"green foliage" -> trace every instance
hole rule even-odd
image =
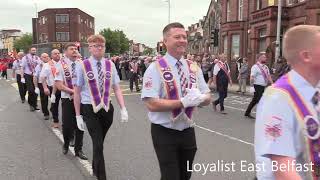
[[[145,50],[144,48],[143,55],[149,55],[153,54],[153,52],[152,48],[146,48]]]
[[[106,53],[110,53],[112,55],[122,54],[128,51],[129,49],[129,40],[126,36],[123,31],[119,30],[114,30],[114,31],[109,28],[106,28],[102,30],[98,33],[105,37],[106,41]]]
[[[17,39],[14,41],[14,45],[13,45],[17,52],[22,51],[27,52],[28,50],[32,45],[32,34],[30,33],[25,33],[27,34],[23,34],[21,38]]]

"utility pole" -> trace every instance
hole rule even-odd
[[[282,9],[282,0],[278,0],[278,10],[277,25],[277,33],[276,42],[275,57],[275,62],[279,62],[278,61],[280,54],[280,47],[281,49],[280,40],[281,25]]]

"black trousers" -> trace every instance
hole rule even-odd
[[[25,97],[27,89],[26,83],[21,83],[21,75],[19,74],[17,74],[16,77],[17,82],[19,91],[19,94],[22,101],[26,100],[25,99]]]
[[[130,77],[130,89],[132,92],[133,88],[133,81],[135,83],[136,89],[137,90],[139,90],[138,79],[138,73],[132,73]]]
[[[42,112],[44,115],[45,116],[49,116],[48,105],[48,95],[45,94],[44,91],[42,84],[43,83],[38,83],[38,87],[40,91],[40,99]],[[47,88],[50,90],[50,94],[52,91],[52,87],[47,86],[49,87]]]
[[[191,172],[187,172],[187,164],[189,164],[189,167],[192,167],[193,162],[197,149],[195,133],[194,128],[190,128],[180,131],[175,130],[166,128],[160,125],[155,124],[151,124],[151,132],[154,148],[159,162],[161,174],[161,180],[189,180],[191,177]]]
[[[208,72],[207,74],[203,74],[205,82],[208,83],[209,79]]]
[[[255,89],[254,95],[252,99],[252,100],[248,106],[246,111],[245,114],[246,115],[250,115],[251,112],[253,108],[260,100],[264,92],[265,88],[265,86],[258,85],[254,85],[254,89]]]
[[[110,107],[108,112],[107,112],[103,109],[102,109],[96,113],[94,113],[92,106],[93,105],[89,105],[81,104],[81,113],[88,129],[88,131],[91,137],[93,145],[93,156],[92,167],[94,175],[96,176],[98,180],[106,180],[105,161],[104,163],[103,146],[104,140],[107,133],[112,124],[113,120],[113,116],[114,110],[113,106],[110,102]]]
[[[52,114],[53,120],[54,123],[58,123],[59,121],[59,104],[61,97],[61,91],[57,90],[55,94],[56,98],[56,99],[55,103],[51,103],[51,105],[50,110]]]
[[[228,88],[228,84],[226,85],[219,85],[217,88],[217,90],[219,94],[218,100],[217,98],[214,102],[214,104],[215,106],[219,104],[220,104],[220,111],[224,111],[224,100],[227,96]]]
[[[33,82],[33,75],[24,74],[24,76],[27,88],[28,94],[28,102],[31,107],[37,108],[37,94],[35,92],[35,88]]]
[[[76,153],[82,150],[83,142],[83,136],[84,132],[78,129],[75,115],[75,111],[73,103],[73,100],[71,100],[68,98],[61,98],[62,104],[62,128],[64,140],[64,147],[67,148],[69,147],[70,142],[75,131],[75,147],[74,149]]]
[[[6,70],[2,71],[1,77],[2,75],[3,79],[5,77],[7,80],[7,70]]]

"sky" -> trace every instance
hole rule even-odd
[[[98,33],[102,28],[107,28],[123,30],[126,35],[135,42],[143,43],[151,47],[155,47],[157,42],[161,40],[163,27],[168,23],[168,3],[164,0],[82,0],[0,0],[0,29],[5,29],[10,28],[19,29],[24,32],[32,32],[32,18],[36,16],[36,12],[48,8],[78,8],[94,17],[95,17],[95,33]],[[171,22],[181,22],[186,28],[192,24],[196,23],[205,16],[208,10],[211,0],[171,0]]]

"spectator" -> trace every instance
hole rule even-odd
[[[246,93],[246,83],[249,73],[249,69],[248,65],[247,58],[243,58],[242,61],[241,66],[239,70],[238,80],[239,82],[239,88],[237,92],[242,92],[242,94]]]

